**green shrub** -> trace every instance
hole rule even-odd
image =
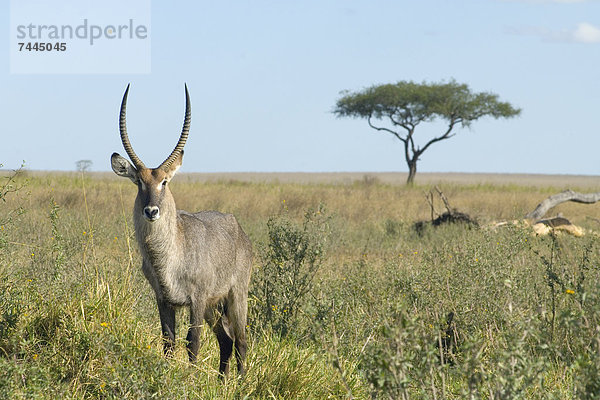
[[[300,314],[306,311],[306,297],[313,290],[315,283],[315,277],[321,267],[330,231],[329,224],[330,217],[322,204],[316,209],[310,209],[306,212],[302,223],[295,222],[286,213],[269,219],[267,223],[268,235],[268,243],[262,254],[263,265],[254,272],[250,295],[255,301],[254,316],[256,325],[267,326],[283,337],[292,332],[299,334],[297,323]]]

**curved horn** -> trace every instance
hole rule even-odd
[[[187,87],[187,83],[185,86],[186,104],[186,108],[184,122],[182,132],[178,142],[174,149],[170,155],[159,167],[163,169],[168,169],[173,162],[177,157],[181,151],[182,151],[187,139],[190,127],[191,121],[191,106],[190,99]]]
[[[137,169],[146,168],[143,162],[139,158],[133,150],[128,137],[126,126],[126,109],[128,93],[130,84],[128,84],[122,100],[119,122],[121,140],[125,150],[136,168]]]

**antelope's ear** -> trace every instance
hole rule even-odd
[[[172,163],[166,171],[167,179],[171,180],[182,164],[183,153],[182,149],[177,156],[173,161]]]
[[[118,176],[125,177],[129,178],[132,182],[136,183],[138,179],[138,175],[137,171],[129,161],[117,153],[113,153],[111,157],[111,166],[113,170]]]

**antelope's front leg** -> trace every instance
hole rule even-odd
[[[196,300],[191,302],[190,309],[190,327],[187,336],[187,348],[190,362],[195,363],[197,356],[199,345],[200,330],[203,322],[204,316],[205,306],[205,302],[201,300]]]
[[[164,343],[164,352],[166,356],[172,356],[175,344],[175,310],[173,306],[163,299],[157,299],[158,306]]]

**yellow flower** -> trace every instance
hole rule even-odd
[[[83,231],[83,235],[86,235],[86,231]]]
[[[110,325],[106,322],[102,322],[100,325],[103,327],[107,327]]]
[[[568,289],[566,291],[567,294],[573,294],[576,292],[572,291],[574,290]]]
[[[33,354],[33,360],[37,360],[38,356],[38,354]]]

